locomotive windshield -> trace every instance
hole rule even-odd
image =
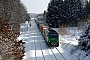
[[[50,38],[58,38],[58,34],[49,34]]]
[[[58,38],[58,33],[54,30],[50,29],[49,32],[50,39],[51,38]]]

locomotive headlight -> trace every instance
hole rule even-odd
[[[49,42],[50,42],[50,41],[49,40]]]
[[[57,42],[59,42],[58,40]]]

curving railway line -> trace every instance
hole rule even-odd
[[[59,50],[59,49],[55,47],[53,48],[48,47],[48,46],[42,37],[43,37],[39,30],[38,28],[38,30],[34,32],[35,34],[34,35],[33,39],[34,37],[34,41],[35,55],[35,60],[39,60],[39,57],[37,56],[38,50],[39,47],[40,53],[42,56],[42,60],[48,60],[50,59],[51,60],[61,60],[59,59],[63,60],[67,60],[65,58]],[[45,55],[48,55],[48,59],[47,58],[47,56]],[[39,33],[35,33],[36,32],[40,32]],[[45,54],[46,52],[47,54]]]
[[[29,43],[26,43],[27,47],[26,48],[26,52],[24,60],[67,60],[64,55],[60,52],[60,47],[56,47],[52,48],[48,47],[48,46],[45,41],[42,35],[35,22],[35,21],[30,22],[32,23],[32,26],[27,29],[29,30],[28,33],[26,35],[28,35],[28,39],[27,42]],[[24,36],[26,36],[24,35],[22,35]],[[27,37],[25,37],[25,38],[26,38]],[[28,56],[28,57],[27,58],[27,56]]]
[[[58,48],[55,48],[63,58],[65,60],[67,60],[65,58],[59,50]]]
[[[39,43],[39,48],[41,49],[42,56],[43,60],[47,60],[47,58],[46,58],[44,53],[47,52],[50,57],[48,58],[53,59],[54,58],[54,60],[59,60],[62,59],[62,60],[66,60],[65,57],[62,55],[62,53],[58,50],[58,48],[49,48],[46,43],[44,43],[45,41],[43,41],[43,44],[42,43],[41,39],[40,39],[40,36],[37,37],[38,38],[38,41],[36,42],[36,40],[35,40],[35,35],[34,35],[35,59],[38,60],[38,57],[37,57],[37,51],[38,50],[36,44],[38,42]],[[59,54],[57,58],[57,54]],[[43,47],[42,45],[44,45],[44,48]],[[55,53],[57,51],[57,54]],[[43,50],[45,48],[45,50]],[[46,48],[45,47],[46,47]],[[59,57],[59,58],[58,58]]]

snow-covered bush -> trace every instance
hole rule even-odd
[[[86,51],[90,51],[90,24],[88,25],[87,25],[82,33],[82,35],[81,35],[79,40],[78,38],[78,42],[80,49]]]

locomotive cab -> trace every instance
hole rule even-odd
[[[58,33],[54,30],[51,30],[50,28],[48,35],[48,42],[50,46],[57,46],[58,48],[59,44],[59,37]]]
[[[59,35],[55,30],[46,28],[44,30],[43,36],[44,34],[44,38],[46,42],[49,46],[56,47],[60,46],[59,45]]]

